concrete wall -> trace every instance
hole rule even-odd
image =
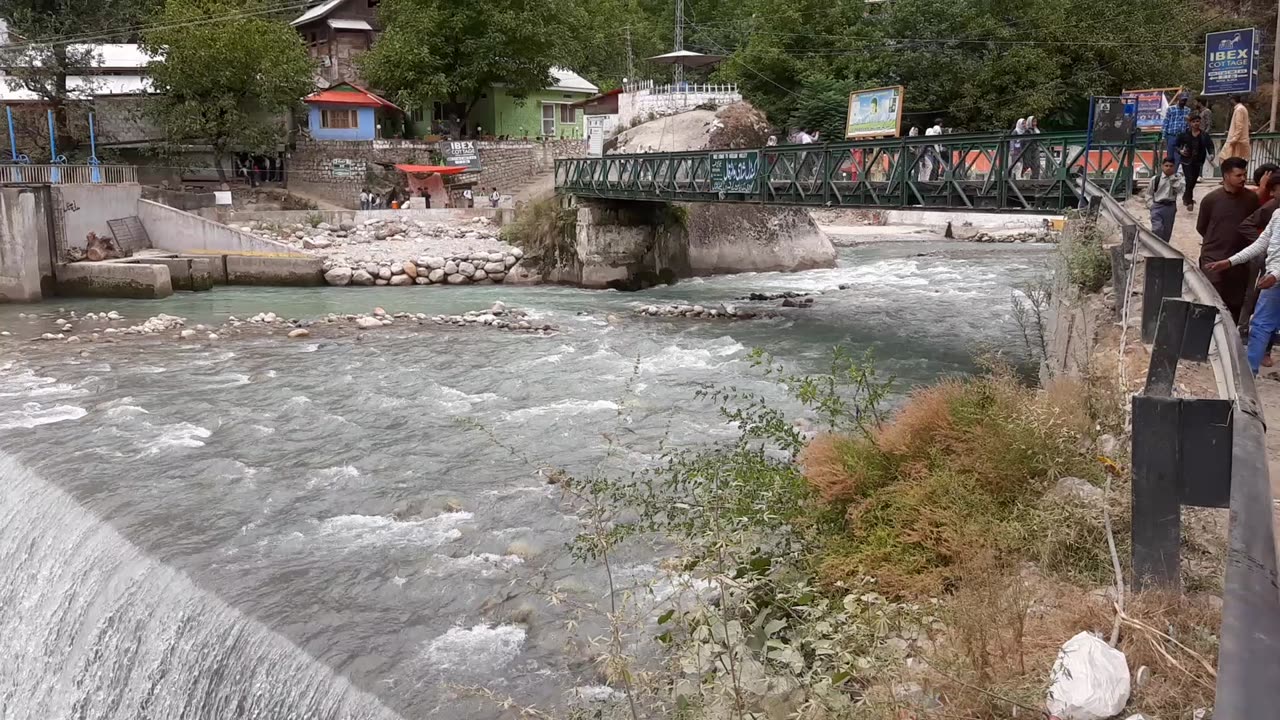
[[[173,292],[168,268],[163,265],[102,262],[77,262],[56,266],[57,294],[67,296],[73,296],[157,299],[170,296]]]
[[[87,233],[92,232],[101,237],[113,237],[107,221],[135,215],[138,201],[142,194],[141,184],[85,184],[81,185],[56,185],[51,187],[58,260],[63,261],[70,259],[68,255],[85,249]]]
[[[554,253],[555,259],[545,257],[532,261],[544,281],[593,288],[613,288],[623,290],[638,290],[690,274],[686,254],[687,244],[683,226],[667,204],[611,201],[580,203],[576,209],[576,222],[570,226],[561,246]]]
[[[217,222],[151,201],[138,198],[136,202],[136,213],[146,229],[153,247],[173,252],[220,253],[251,253],[300,256],[304,255],[286,244],[260,238],[248,233],[228,227]]]
[[[270,257],[226,255],[224,261],[227,284],[236,285],[301,286],[316,286],[325,284],[323,277],[323,260],[318,257]]]
[[[417,221],[437,223],[464,221],[484,216],[499,226],[515,218],[516,210],[509,208],[494,209],[486,207],[467,209],[460,208],[438,209],[381,210],[361,211],[248,211],[220,210],[217,215],[221,221],[231,225],[242,224],[254,220],[282,224],[310,224],[313,220],[337,225],[343,222],[361,223],[370,219],[379,219],[387,221]]]
[[[29,188],[0,188],[0,302],[35,302],[42,299],[41,247],[44,247],[44,266],[49,267],[48,250],[49,242],[47,213],[48,194]]]

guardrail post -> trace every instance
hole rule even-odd
[[[1111,264],[1111,279],[1113,292],[1112,301],[1113,316],[1121,317],[1129,289],[1129,261],[1122,244],[1110,248]]]
[[[1151,343],[1155,339],[1157,324],[1164,299],[1182,297],[1183,260],[1179,258],[1148,257],[1145,261],[1145,269],[1143,303],[1141,323],[1141,337],[1144,343]]]
[[[1171,398],[1138,396],[1132,399],[1132,441],[1131,526],[1132,564],[1135,583],[1139,588],[1151,584],[1175,588],[1179,586],[1180,501],[1178,495],[1178,448],[1179,400]]]

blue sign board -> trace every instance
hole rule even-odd
[[[1210,33],[1206,34],[1205,56],[1204,95],[1242,94],[1253,93],[1256,89],[1256,29],[1251,28]]]

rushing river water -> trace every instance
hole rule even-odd
[[[497,716],[495,707],[460,697],[459,685],[477,685],[547,708],[571,690],[600,683],[582,648],[567,643],[563,613],[527,587],[541,576],[571,595],[599,603],[603,581],[599,570],[574,564],[563,548],[579,525],[533,466],[544,460],[582,472],[605,454],[602,433],[614,433],[639,465],[664,437],[689,446],[734,436],[712,407],[694,397],[702,386],[729,385],[780,397],[744,360],[752,347],[767,349],[795,370],[821,370],[834,344],[874,349],[878,368],[899,378],[899,389],[972,368],[975,352],[993,350],[1019,356],[1023,343],[1010,315],[1011,287],[1045,273],[1051,252],[1044,247],[898,241],[842,250],[840,268],[800,273],[725,276],[632,294],[553,288],[373,289],[220,289],[161,301],[68,301],[35,309],[48,318],[60,307],[84,312],[116,309],[136,323],[159,311],[210,324],[263,311],[301,318],[373,308],[434,314],[484,308],[499,298],[563,329],[550,338],[471,328],[385,329],[336,339],[285,341],[280,335],[213,342],[150,341],[78,346],[11,343],[0,359],[0,450],[14,458],[0,460],[0,717],[134,720],[140,718],[480,718]],[[757,291],[824,290],[814,307],[754,321],[651,319],[633,315],[639,305],[674,301],[719,302]],[[31,307],[0,307],[0,327],[25,338],[36,333],[16,314]],[[639,552],[623,558],[622,576],[641,580],[656,572]],[[523,459],[495,445],[494,436],[528,456]]]

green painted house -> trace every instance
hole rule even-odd
[[[551,71],[554,82],[551,86],[516,99],[502,85],[495,85],[481,97],[468,118],[464,134],[468,136],[477,135],[523,139],[585,138],[583,109],[571,107],[574,103],[597,94],[599,88],[571,70],[553,67]],[[429,106],[412,110],[409,119],[412,137],[421,137],[439,133],[446,125],[446,105],[440,101]]]

